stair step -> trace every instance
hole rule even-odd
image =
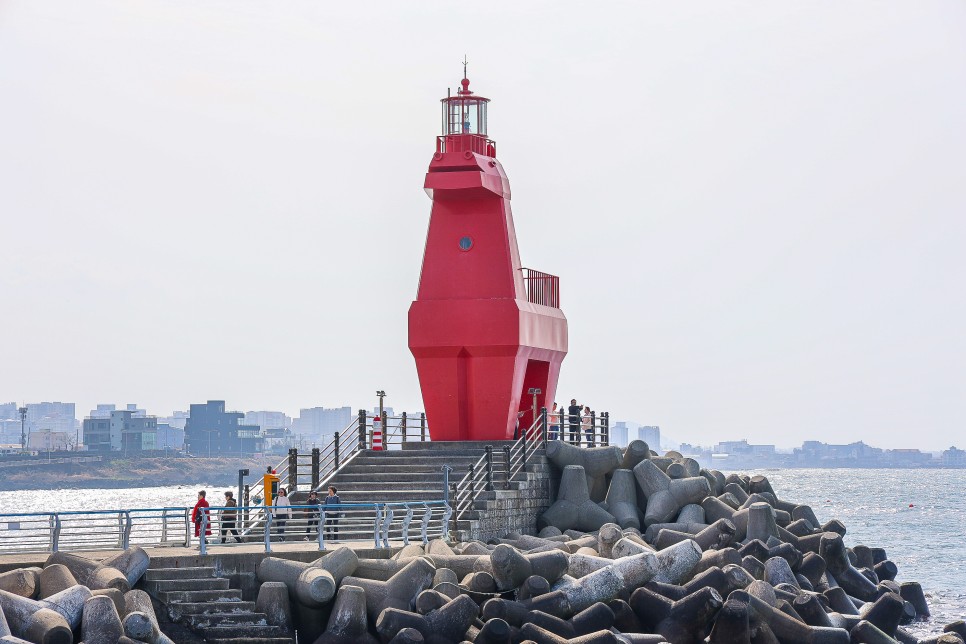
[[[277,626],[266,625],[253,625],[249,626],[241,625],[212,626],[198,629],[204,636],[207,641],[214,639],[246,638],[284,637],[289,633],[284,629]]]
[[[145,581],[182,579],[198,579],[214,577],[215,569],[212,567],[186,567],[182,568],[150,568],[146,570],[144,577]]]
[[[254,601],[238,601],[230,602],[208,601],[201,601],[199,602],[176,602],[168,605],[170,612],[177,612],[177,616],[173,615],[171,616],[176,619],[197,615],[203,615],[212,613],[252,615],[255,607]]]
[[[229,589],[230,583],[228,579],[215,577],[208,578],[188,579],[172,579],[146,580],[143,585],[148,589],[161,593],[169,591],[200,591],[207,590],[216,591]]]
[[[214,612],[197,614],[193,614],[186,617],[188,624],[197,629],[202,628],[225,625],[267,625],[266,617],[265,613],[243,612],[225,612]]]
[[[206,638],[207,644],[295,644],[295,639],[284,637],[233,637],[229,638]]]
[[[187,603],[210,602],[233,604],[242,600],[242,591],[239,589],[225,589],[223,590],[175,590],[158,592],[159,597],[163,602],[168,604],[185,602]]]

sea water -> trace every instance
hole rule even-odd
[[[932,613],[932,620],[908,627],[918,634],[935,633],[944,623],[966,617],[966,495],[966,470],[898,469],[765,469],[746,473],[767,475],[779,497],[785,500],[810,505],[821,522],[836,518],[847,526],[846,544],[882,547],[899,568],[898,581],[919,581],[925,589]],[[195,483],[186,485],[127,489],[82,489],[10,492],[0,492],[0,513],[194,506],[199,489],[206,489],[209,500],[221,500],[227,487]]]

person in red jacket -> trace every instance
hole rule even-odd
[[[203,516],[207,516],[207,524],[205,532],[205,536],[211,536],[211,518],[208,510],[209,504],[205,499],[206,493],[205,489],[198,492],[198,500],[192,511],[191,518],[195,526],[195,536],[199,538]]]

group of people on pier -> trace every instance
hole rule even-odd
[[[548,440],[565,440],[575,445],[580,445],[582,434],[590,448],[595,446],[595,434],[596,430],[592,411],[589,406],[578,404],[576,399],[572,399],[568,408],[554,402],[548,414],[549,429]],[[569,426],[569,436],[564,437],[564,428]]]
[[[299,512],[306,521],[304,541],[314,540],[318,538],[322,515],[325,515],[324,525],[325,539],[339,539],[339,520],[345,515],[339,508],[341,502],[335,486],[329,486],[327,496],[320,498],[315,490],[311,491],[305,501],[293,508],[286,488],[280,488],[271,506],[272,518],[280,541],[286,541],[287,525]],[[231,541],[241,542],[238,530],[238,507],[232,491],[224,491],[225,501],[223,508],[217,508],[220,532],[220,543],[225,544]],[[206,499],[206,490],[200,490],[194,507],[191,514],[195,537],[206,539],[212,535],[212,519],[210,505]],[[204,524],[204,537],[200,534]]]

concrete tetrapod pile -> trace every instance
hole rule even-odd
[[[561,475],[557,500],[538,520],[539,536],[509,535],[503,542],[519,549],[526,556],[558,549],[569,554],[568,574],[550,584],[551,592],[522,602],[529,612],[535,609],[561,619],[575,619],[576,613],[557,594],[601,568],[628,557],[652,554],[658,559],[689,544],[699,555],[694,565],[680,556],[667,558],[676,568],[661,567],[648,582],[626,589],[606,602],[615,616],[610,631],[624,641],[661,641],[643,638],[661,637],[671,642],[781,642],[853,642],[952,643],[966,641],[966,625],[962,621],[946,625],[942,633],[920,640],[903,626],[930,616],[922,586],[914,582],[896,583],[898,569],[881,548],[845,545],[846,527],[837,519],[821,524],[809,506],[780,499],[765,476],[727,475],[705,468],[673,451],[659,456],[638,440],[622,451],[615,447],[580,449],[560,441],[549,444],[546,453]],[[517,626],[528,612],[516,605],[502,610],[510,627]],[[530,622],[565,639],[585,636],[557,624],[556,630]]]
[[[36,644],[71,644],[76,641],[88,644],[115,644],[119,642],[145,642],[149,644],[171,644],[171,640],[161,632],[150,598],[143,591],[131,589],[143,575],[149,564],[149,557],[142,548],[135,546],[99,562],[65,553],[53,553],[46,561],[44,568],[23,568],[0,574],[0,642],[30,642]]]

